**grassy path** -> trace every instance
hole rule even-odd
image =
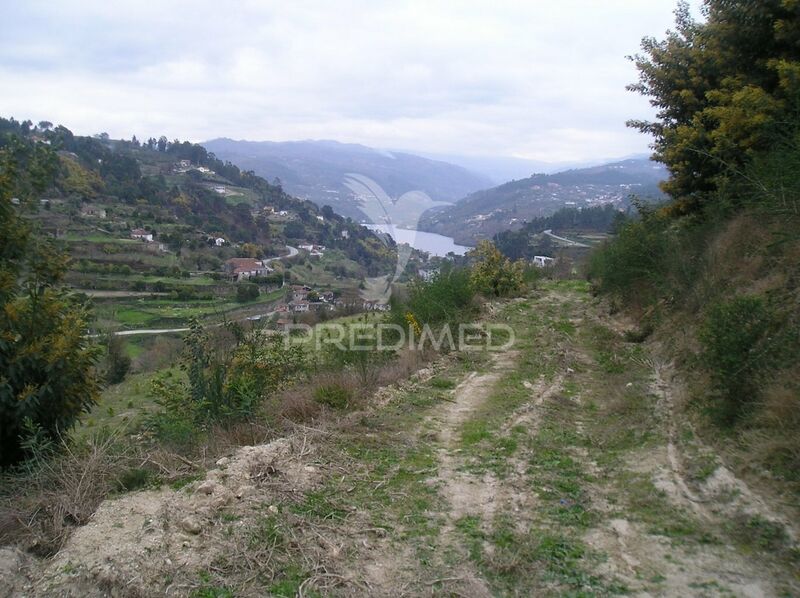
[[[200,481],[178,492],[162,490],[122,499],[107,508],[117,513],[145,512],[141,523],[127,514],[120,530],[155,525],[146,553],[136,543],[129,548],[131,564],[115,561],[113,584],[129,583],[147,592],[206,597],[243,595],[312,596],[587,596],[620,594],[658,596],[788,596],[800,594],[797,550],[792,548],[791,529],[692,436],[691,429],[675,418],[675,382],[643,345],[626,342],[580,282],[552,283],[528,298],[507,303],[489,317],[513,326],[517,339],[512,350],[499,354],[463,353],[449,355],[401,386],[379,393],[372,408],[347,416],[331,429],[299,429],[295,435],[272,444],[245,449],[206,477],[217,485],[205,494]],[[96,558],[108,570],[106,555],[80,552],[78,539],[51,565],[49,592],[66,578],[60,568]],[[110,538],[119,525],[100,515],[78,534],[102,534],[115,547],[130,537]],[[185,533],[163,513],[195,513],[198,531]],[[82,579],[97,579],[99,569],[89,567]]]
[[[600,595],[619,594],[737,596],[791,595],[798,590],[791,553],[782,551],[780,525],[757,511],[727,509],[734,497],[703,496],[702,485],[687,472],[696,468],[696,455],[681,452],[675,441],[677,427],[666,399],[659,371],[643,346],[626,342],[602,316],[581,284],[560,283],[533,298],[506,305],[495,318],[513,325],[518,335],[512,352],[451,361],[433,379],[399,398],[397,405],[366,420],[368,431],[360,429],[344,441],[358,465],[365,468],[355,485],[366,484],[365,492],[353,504],[359,514],[370,513],[368,526],[383,526],[388,532],[367,552],[353,547],[348,579],[360,579],[376,595]]]

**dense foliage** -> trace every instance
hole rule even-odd
[[[692,20],[687,4],[679,4],[676,29],[663,40],[644,39],[644,55],[635,57],[641,80],[630,88],[649,97],[658,110],[657,121],[631,123],[655,138],[655,158],[667,165],[672,176],[664,187],[673,200],[661,210],[639,205],[639,217],[621,224],[613,241],[594,254],[589,273],[597,289],[608,294],[614,303],[640,314],[643,334],[666,322],[680,321],[680,335],[670,329],[671,341],[682,347],[683,359],[695,352],[697,392],[715,423],[740,429],[760,427],[772,438],[768,448],[753,443],[751,450],[765,455],[764,463],[777,476],[796,479],[800,456],[796,426],[800,410],[798,378],[800,359],[800,186],[797,175],[800,157],[800,3],[794,0],[704,0],[704,22]]]
[[[470,276],[471,282],[475,290],[490,297],[507,297],[519,295],[524,286],[524,264],[520,262],[514,262],[503,256],[496,246],[490,242],[485,240],[478,243],[477,247],[469,253],[469,257],[474,261]]]
[[[0,465],[12,465],[24,458],[31,441],[52,441],[72,426],[79,415],[96,403],[98,383],[94,367],[98,352],[86,335],[88,314],[85,308],[60,285],[66,265],[66,258],[52,243],[37,237],[20,213],[30,198],[52,184],[57,168],[57,159],[49,148],[17,138],[4,138],[0,150]]]
[[[226,425],[254,417],[264,400],[280,388],[307,372],[307,357],[302,347],[284,344],[284,338],[256,327],[248,330],[237,324],[228,324],[227,331],[231,338],[219,338],[195,322],[185,340],[185,348],[180,364],[186,378],[176,376],[169,372],[153,381],[151,393],[163,409],[152,418],[152,427],[161,438],[168,442],[187,443],[193,440],[198,428],[203,429],[215,424]]]
[[[672,176],[662,187],[677,200],[671,209],[679,213],[695,212],[758,154],[770,149],[786,133],[792,135],[796,130],[800,95],[800,5],[796,0],[705,0],[703,4],[704,23],[691,18],[688,2],[678,6],[676,28],[662,41],[649,37],[642,42],[643,53],[634,58],[640,74],[640,81],[630,88],[650,98],[658,113],[655,122],[631,121],[631,125],[654,136],[657,160],[666,164]]]
[[[409,285],[407,295],[403,301],[394,297],[393,310],[396,323],[406,328],[410,325],[458,324],[475,314],[474,292],[467,269],[444,267],[429,280],[415,279]]]
[[[722,419],[729,422],[734,421],[751,409],[763,381],[758,378],[768,370],[768,363],[772,358],[769,343],[765,342],[773,326],[773,318],[763,299],[755,296],[740,296],[714,304],[709,312],[701,330],[700,338],[705,348],[704,359],[712,375],[715,388],[723,399],[720,405]]]
[[[535,218],[525,223],[517,230],[506,230],[495,235],[493,241],[499,250],[507,257],[513,260],[524,259],[530,259],[537,255],[553,257],[553,245],[551,240],[548,236],[534,242],[533,236],[549,229],[557,230],[564,229],[607,233],[615,229],[624,219],[624,214],[610,204],[580,209],[572,207],[560,209],[550,216]]]

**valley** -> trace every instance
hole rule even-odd
[[[419,229],[454,237],[457,243],[474,244],[478,239],[490,238],[501,232],[518,230],[531,220],[548,216],[562,209],[583,209],[608,205],[622,212],[630,209],[634,197],[646,202],[658,202],[664,198],[657,184],[667,176],[663,167],[647,159],[637,159],[582,169],[570,170],[552,174],[536,174],[528,178],[509,182],[499,186],[470,194],[452,206],[429,211],[420,222]]]
[[[489,597],[790,598],[800,590],[800,0],[736,0],[534,3],[328,2],[160,3],[55,0],[6,4],[0,50],[0,598],[158,598]]]
[[[491,186],[492,182],[488,177],[453,164],[408,153],[381,150],[354,144],[346,144],[329,141],[259,142],[216,139],[202,143],[205,147],[219,157],[237,164],[240,168],[252,170],[271,181],[277,178],[283,188],[294,196],[312,201],[319,206],[330,205],[337,213],[360,222],[365,221],[365,202],[374,201],[372,197],[364,198],[360,190],[346,184],[349,175],[365,176],[378,185],[387,196],[396,199],[409,192],[421,191],[429,196],[427,201],[416,208],[418,213],[410,216],[406,213],[407,205],[395,215],[395,223],[413,226],[423,211],[437,203],[453,203],[473,191]],[[379,224],[384,222],[373,218],[366,223]],[[407,197],[403,204],[411,203]]]

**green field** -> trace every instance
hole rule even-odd
[[[96,304],[95,311],[98,321],[113,326],[115,323],[124,328],[131,329],[165,326],[180,327],[194,317],[203,320],[226,316],[234,319],[237,311],[246,311],[252,307],[271,303],[283,297],[285,291],[280,289],[267,293],[262,293],[254,302],[240,303],[224,298],[213,300],[180,301],[165,299],[126,298],[116,301],[108,301]]]

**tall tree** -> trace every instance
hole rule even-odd
[[[738,171],[753,157],[775,145],[788,127],[796,128],[800,109],[800,4],[797,0],[704,0],[702,12],[705,18],[704,22],[693,20],[687,2],[681,2],[676,11],[676,27],[662,41],[646,37],[642,43],[643,54],[633,57],[639,72],[639,82],[628,88],[650,98],[651,104],[658,109],[656,121],[631,121],[629,125],[654,136],[655,159],[666,164],[672,176],[662,187],[677,200],[673,208],[680,213],[697,211],[727,179],[730,173]]]
[[[26,449],[32,437],[54,439],[73,425],[80,413],[89,409],[98,396],[98,383],[94,367],[98,352],[86,335],[88,314],[84,306],[63,289],[61,282],[67,259],[52,243],[36,237],[11,201],[12,196],[31,200],[52,184],[57,170],[57,161],[49,147],[14,138],[0,148],[0,466],[13,464],[26,457]]]

